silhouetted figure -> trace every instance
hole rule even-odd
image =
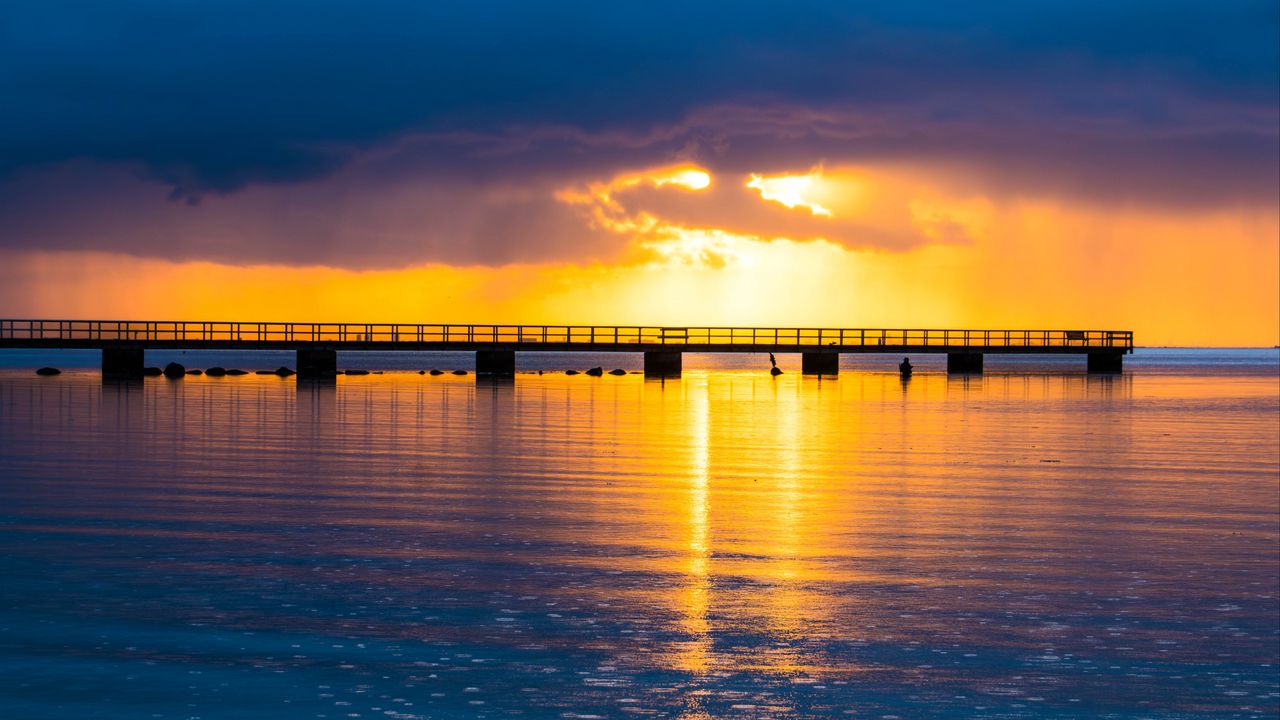
[[[913,371],[913,367],[908,358],[904,357],[902,362],[899,365],[900,375],[905,378],[910,377]]]
[[[777,366],[776,360],[774,355],[771,351],[769,354],[769,358],[772,368],[776,368]]]

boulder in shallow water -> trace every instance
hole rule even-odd
[[[269,375],[274,374],[274,371],[270,370],[258,370],[253,372],[256,375]]]
[[[363,369],[348,369],[344,371],[344,375],[353,376],[363,376],[371,374],[368,370]]]
[[[226,371],[226,375],[231,376],[242,376],[248,374],[248,372],[240,369],[233,368]]]
[[[783,374],[783,371],[777,367],[773,367],[770,371],[770,375],[777,376]]]
[[[574,375],[581,374],[576,370],[570,369],[565,371],[566,376],[567,375]]]
[[[51,367],[41,367],[34,372],[40,376],[54,376],[62,374],[59,369]]]
[[[297,374],[295,371],[285,366],[281,366],[274,371],[274,374],[281,377],[287,377],[292,376]]]
[[[609,374],[616,376],[626,375],[627,371],[623,369],[617,368],[610,371],[609,370]]]
[[[143,375],[149,377],[153,377],[162,375],[163,371],[157,367],[145,367],[142,372]]]
[[[466,370],[455,370],[451,372],[454,375],[464,376],[468,374]]]
[[[420,370],[416,372],[418,373],[416,374],[423,375],[424,375],[426,371],[422,370]]]
[[[436,376],[444,374],[443,371],[436,369],[431,369],[428,374],[432,376]]]
[[[584,374],[595,377],[599,377],[603,375],[603,369],[600,367],[594,367],[587,370]]]
[[[186,373],[185,367],[177,362],[169,362],[164,368],[162,372],[166,377],[173,378],[183,377]]]
[[[204,374],[202,370],[198,369],[190,369],[185,371],[185,375],[199,376]]]
[[[220,377],[224,376],[228,373],[225,368],[218,366],[208,368],[205,372],[205,374],[211,377]]]

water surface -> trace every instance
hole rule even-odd
[[[1121,377],[1095,377],[1051,367],[961,379],[925,370],[906,383],[875,365],[849,365],[838,378],[769,377],[740,358],[689,362],[681,380],[522,374],[509,384],[391,372],[317,386],[269,376],[106,383],[88,369],[42,379],[20,369],[0,370],[0,713],[14,718],[350,718],[647,717],[664,718],[955,717],[1274,718],[1280,710],[1280,390],[1273,352],[1139,357]]]

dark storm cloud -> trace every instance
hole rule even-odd
[[[793,171],[821,163],[888,161],[955,163],[998,191],[1170,205],[1273,203],[1277,187],[1278,20],[1275,2],[1165,3],[1068,2],[961,4],[806,2],[679,3],[365,2],[356,3],[164,2],[8,2],[0,15],[0,179],[9,189],[0,199],[0,243],[11,246],[65,245],[153,253],[156,246],[285,260],[315,246],[341,247],[359,226],[344,219],[403,181],[434,194],[407,227],[378,226],[388,245],[389,257],[418,251],[424,258],[482,262],[564,252],[585,238],[570,231],[561,210],[513,189],[541,189],[634,167],[686,159],[732,173]],[[156,193],[141,186],[109,212],[100,189],[120,181],[113,168],[124,168],[165,188],[161,196],[206,205],[263,186],[298,189],[272,198],[298,207],[250,211],[258,224],[247,228],[193,207],[187,215],[155,210]],[[54,229],[32,209],[51,207],[119,223],[91,234],[61,218]],[[164,215],[164,238],[151,244],[129,239],[132,213]],[[377,179],[358,172],[321,191],[314,184],[347,173],[374,154]],[[563,239],[511,238],[504,218]]]

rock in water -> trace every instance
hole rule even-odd
[[[424,375],[426,371],[422,370],[420,370],[416,372],[418,373],[416,374],[423,375]]]
[[[224,376],[228,373],[225,368],[218,366],[208,368],[205,372],[205,374],[211,377],[220,377]]]
[[[783,371],[777,367],[773,367],[770,371],[770,375],[777,376],[783,374]]]
[[[274,371],[277,376],[284,377],[292,376],[297,374],[295,371],[285,366],[281,366]]]
[[[143,370],[143,375],[149,377],[153,377],[162,375],[162,370],[157,367],[145,367]]]
[[[436,369],[431,369],[428,373],[432,376],[438,376],[444,374],[443,371]]]
[[[231,376],[240,376],[248,374],[247,371],[242,370],[233,368],[226,371],[226,375]]]
[[[186,373],[185,366],[175,362],[170,362],[164,367],[163,372],[164,375],[169,378],[176,378],[184,376]]]
[[[54,376],[62,374],[59,369],[51,367],[41,367],[34,372],[40,376]]]
[[[566,376],[567,375],[575,375],[579,374],[579,371],[571,369],[565,371]]]
[[[187,375],[198,376],[202,375],[203,371],[199,369],[193,369],[185,371]]]
[[[467,371],[463,370],[454,370],[451,374],[456,375],[462,376],[467,375]]]
[[[348,369],[344,371],[344,375],[353,376],[363,376],[371,374],[368,370],[363,369]]]
[[[274,371],[268,370],[258,370],[253,373],[259,375],[269,375],[274,374]]]
[[[622,369],[616,369],[609,371],[609,374],[616,376],[626,375],[627,374],[626,370]]]
[[[595,377],[599,377],[603,375],[603,369],[600,367],[594,367],[588,370],[587,370],[585,374]]]

